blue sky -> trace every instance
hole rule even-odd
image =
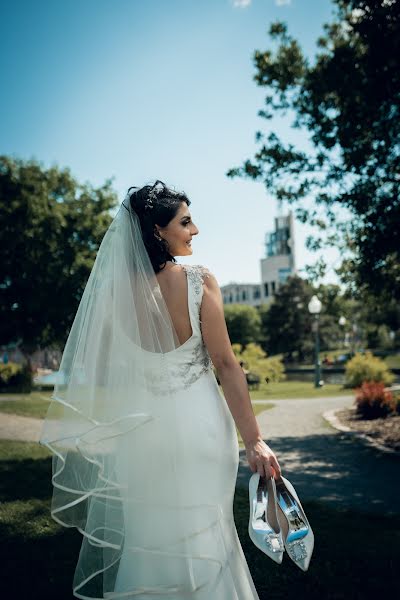
[[[2,0],[0,7],[0,60],[3,86],[0,101],[0,153],[41,160],[45,166],[69,167],[78,180],[100,185],[112,176],[121,202],[129,185],[141,186],[159,179],[188,194],[191,201],[190,211],[200,233],[193,241],[193,256],[177,258],[179,262],[207,265],[222,285],[231,282],[260,282],[259,259],[264,256],[264,234],[273,229],[273,218],[278,214],[275,201],[266,192],[262,183],[226,178],[226,171],[252,157],[257,148],[254,137],[256,130],[275,131],[286,141],[306,146],[306,135],[290,129],[290,118],[267,121],[257,116],[266,92],[252,81],[255,71],[252,58],[255,49],[264,50],[270,42],[267,33],[270,23],[278,19],[286,21],[292,34],[311,58],[316,49],[315,41],[323,33],[322,24],[332,20],[334,5],[330,0],[129,0]],[[305,250],[304,241],[311,229],[296,222],[296,250],[300,269],[318,256]],[[333,250],[326,254],[330,265],[337,264],[337,254]],[[332,268],[325,280],[336,281]]]

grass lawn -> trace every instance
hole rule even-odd
[[[284,381],[279,383],[261,384],[259,390],[250,390],[250,396],[252,400],[264,399],[269,400],[282,399],[307,398],[324,397],[344,395],[352,395],[351,389],[345,389],[339,384],[325,384],[323,387],[315,388],[313,382],[291,381]]]
[[[42,392],[33,392],[30,394],[5,394],[0,394],[0,412],[4,412],[24,416],[39,418],[44,418],[48,408],[50,400],[51,392]]]
[[[389,367],[390,368],[400,368],[400,353],[396,353],[398,354],[394,354],[388,355],[385,359],[385,361]]]
[[[341,385],[335,384],[327,384],[320,388],[315,388],[311,382],[284,381],[280,383],[261,384],[259,390],[251,390],[249,393],[252,400],[268,400],[295,398],[308,398],[342,395],[351,395],[351,389],[344,390]],[[46,414],[52,391],[36,391],[29,394],[0,394],[0,412],[6,412],[30,417],[43,418]],[[269,407],[254,405],[253,407],[256,414]]]
[[[375,597],[395,597],[397,586],[396,556],[400,539],[400,517],[385,517],[350,511],[340,511],[329,508],[319,501],[303,502],[303,506],[312,525],[315,537],[315,548],[309,569],[305,574],[285,555],[282,565],[276,564],[253,545],[248,535],[248,490],[238,488],[235,493],[234,512],[237,529],[248,564],[261,600],[319,600],[323,598],[339,600],[362,600]],[[38,444],[0,441],[0,514],[2,581],[2,598],[28,598],[32,600],[73,600],[71,588],[82,537],[76,530],[63,528],[50,518],[51,481],[51,454]]]

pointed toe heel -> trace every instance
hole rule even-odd
[[[273,560],[279,564],[282,562],[284,547],[281,529],[278,519],[276,497],[275,483],[273,478],[260,477],[259,473],[254,473],[251,477],[249,483],[249,490],[250,512],[248,531],[251,539],[258,548]]]
[[[293,486],[285,477],[282,476],[276,480],[276,488],[278,512],[278,518],[282,530],[284,546],[289,556],[298,567],[304,571],[308,570],[314,546],[314,535],[298,496]]]

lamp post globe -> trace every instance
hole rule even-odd
[[[314,316],[313,330],[315,334],[315,379],[314,384],[316,388],[321,387],[323,383],[321,375],[321,365],[319,355],[319,315],[322,308],[322,304],[316,295],[313,295],[308,305],[308,309],[310,314]]]

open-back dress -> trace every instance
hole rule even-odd
[[[226,402],[220,391],[212,367],[212,361],[202,338],[200,314],[204,279],[210,271],[199,265],[181,265],[187,276],[188,304],[192,335],[186,342],[166,355],[169,372],[180,383],[177,396],[179,420],[171,433],[171,444],[179,445],[180,460],[178,478],[182,508],[178,530],[185,533],[181,546],[174,536],[174,519],[169,510],[169,497],[173,491],[166,494],[162,488],[157,486],[157,473],[169,468],[164,449],[158,447],[156,428],[150,436],[145,426],[137,431],[132,439],[126,438],[126,452],[120,452],[119,477],[135,490],[141,487],[140,481],[151,482],[147,489],[149,504],[133,505],[126,503],[124,507],[125,540],[116,575],[114,590],[103,597],[136,600],[257,600],[258,596],[238,537],[233,515],[233,501],[239,461],[239,450],[235,424]],[[151,358],[149,354],[149,369],[151,372]],[[153,382],[157,386],[157,373]]]

